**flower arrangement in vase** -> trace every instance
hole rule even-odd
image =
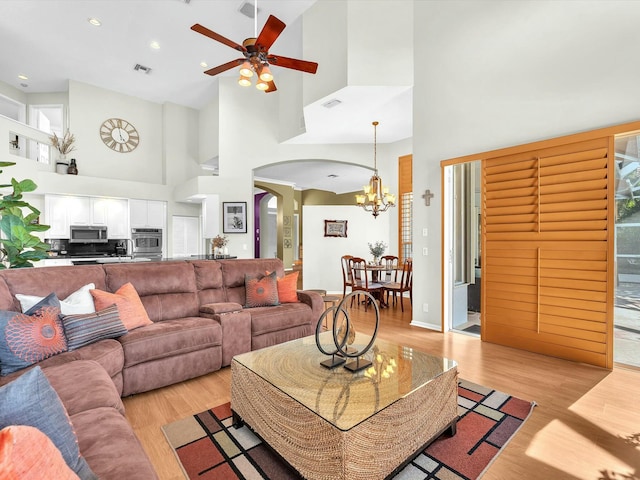
[[[212,239],[213,252],[214,256],[228,255],[228,252],[226,246],[228,242],[228,237],[225,235],[218,235]]]
[[[377,241],[374,243],[368,243],[369,248],[374,260],[375,265],[379,264],[381,256],[383,255],[386,250],[387,246],[383,241]]]

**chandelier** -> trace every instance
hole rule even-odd
[[[374,174],[371,178],[368,185],[363,186],[363,194],[356,194],[356,205],[361,206],[364,210],[372,213],[375,219],[381,212],[386,211],[390,206],[395,206],[396,199],[395,195],[389,193],[389,188],[384,186],[381,179],[378,174],[377,165],[377,127],[379,122],[375,121],[371,123],[374,127]]]

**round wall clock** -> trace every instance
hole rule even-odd
[[[117,118],[112,118],[104,121],[100,128],[100,136],[105,145],[115,151],[121,153],[127,153],[132,151],[139,145],[139,135],[135,127],[125,120]]]

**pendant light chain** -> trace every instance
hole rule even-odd
[[[257,30],[257,23],[258,5],[257,7],[258,0],[254,0],[254,38],[257,38],[258,35]]]
[[[377,176],[378,169],[377,171],[377,125],[379,124],[378,120],[371,123],[374,127],[374,171]]]

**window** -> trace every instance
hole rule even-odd
[[[413,257],[412,240],[413,197],[412,186],[412,155],[399,157],[398,173],[399,171],[398,204],[399,211],[398,222],[399,226],[398,238],[400,257],[399,259],[402,263],[405,259]]]

